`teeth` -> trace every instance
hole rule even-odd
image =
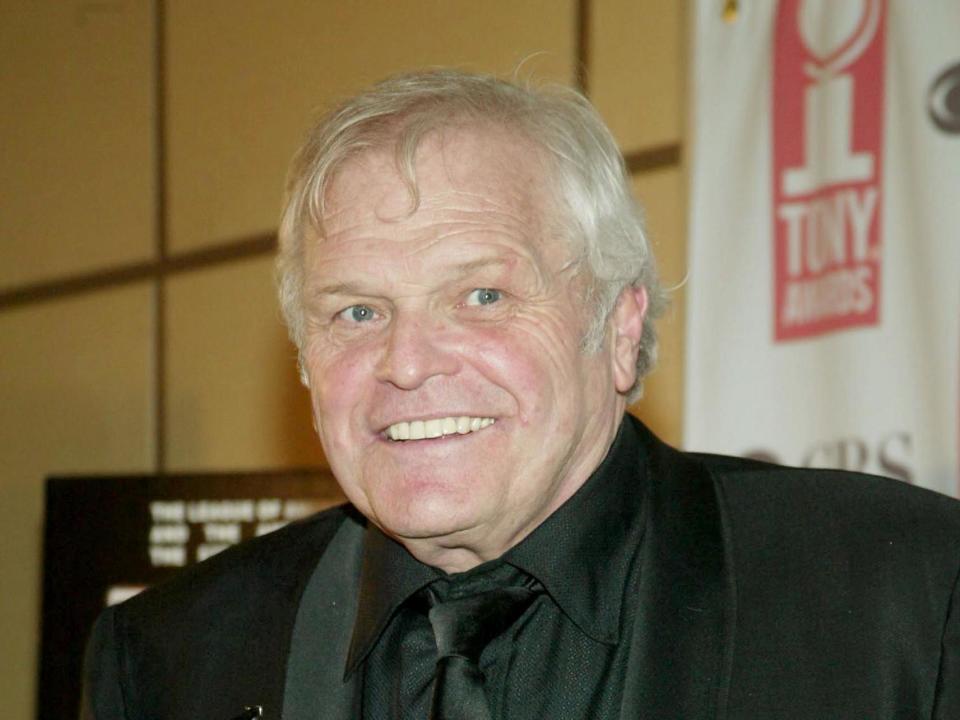
[[[425,434],[425,438],[434,438],[441,437],[443,433],[442,422],[440,419],[432,419],[424,422]]]
[[[410,440],[417,440],[425,438],[424,427],[424,422],[418,420],[410,423]]]
[[[385,431],[385,435],[395,441],[428,439],[457,434],[467,434],[487,427],[496,422],[494,418],[487,417],[483,418],[479,417],[460,416],[454,417],[437,418],[428,420],[416,420],[408,422],[400,422],[390,425]]]

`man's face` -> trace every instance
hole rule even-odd
[[[325,238],[307,242],[305,302],[308,329],[304,357],[318,430],[332,469],[348,497],[361,512],[423,560],[453,571],[498,556],[524,537],[580,487],[608,450],[624,407],[611,343],[588,355],[580,349],[590,312],[583,307],[583,277],[578,277],[566,245],[551,234],[544,220],[551,211],[543,187],[544,165],[531,146],[500,131],[460,129],[425,139],[415,162],[421,204],[411,215],[411,194],[397,172],[392,151],[371,151],[348,162],[334,179],[326,197]]]

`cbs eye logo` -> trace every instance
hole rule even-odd
[[[927,95],[927,108],[930,119],[938,129],[949,134],[960,134],[960,61],[942,71],[933,81]]]

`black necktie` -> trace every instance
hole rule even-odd
[[[438,654],[430,720],[493,720],[483,687],[484,677],[479,668],[479,658],[484,648],[489,642],[509,628],[523,613],[539,592],[522,586],[495,588],[464,597],[445,599],[435,588],[431,587],[426,591],[430,604],[429,617],[436,639]]]

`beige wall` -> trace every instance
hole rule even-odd
[[[38,628],[43,479],[53,473],[152,472],[162,460],[168,470],[258,469],[323,464],[311,434],[308,408],[272,297],[270,257],[255,253],[196,269],[164,271],[162,262],[274,231],[284,168],[314,109],[391,72],[441,63],[508,74],[523,59],[525,74],[570,83],[576,78],[580,12],[587,8],[588,89],[627,153],[643,163],[645,150],[682,142],[683,4],[650,0],[492,0],[320,2],[313,0],[225,0],[107,3],[6,0],[0,4],[0,130],[4,159],[0,166],[0,435],[0,505],[5,523],[0,530],[0,638],[0,690],[7,718],[33,718]],[[636,174],[634,188],[648,206],[649,224],[667,285],[684,278],[684,180],[676,163]],[[670,441],[680,442],[682,299],[662,323],[662,362],[636,411]],[[73,293],[77,278],[92,274],[96,288]],[[118,267],[127,282],[111,281]]]

